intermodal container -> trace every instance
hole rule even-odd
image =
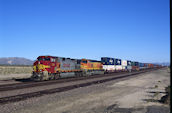
[[[139,63],[139,68],[141,69],[145,69],[146,67],[145,68],[144,63]]]
[[[144,67],[144,63],[139,63],[139,67]]]
[[[115,65],[115,59],[114,58],[106,57],[102,57],[101,60],[102,64],[105,65]]]
[[[122,66],[123,71],[124,70],[127,70],[127,60],[122,60],[122,64],[121,62]]]
[[[154,66],[154,64],[148,64],[148,68],[153,68]]]
[[[101,58],[101,62],[103,65],[103,69],[106,71],[111,71],[109,72],[115,71],[115,59],[113,58],[107,57],[103,57]]]
[[[115,71],[115,65],[103,65],[103,69],[106,71],[110,71],[111,72]]]
[[[131,66],[131,61],[127,61],[127,66]]]
[[[131,64],[131,66],[139,66],[139,62],[132,61]]]
[[[122,65],[116,65],[115,68],[115,70],[122,70],[122,68],[123,70]]]
[[[132,69],[133,70],[139,70],[139,62],[132,61],[131,63]]]
[[[121,65],[121,59],[115,59],[115,65]]]
[[[122,66],[127,66],[127,60],[122,60]]]

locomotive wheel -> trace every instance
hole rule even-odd
[[[81,71],[80,73],[79,71],[79,77],[82,77],[83,76]]]
[[[82,72],[77,72],[76,75],[76,77],[81,77],[82,76]]]
[[[56,80],[60,78],[60,75],[59,74],[55,74],[54,76],[54,80]]]
[[[79,77],[79,73],[77,72],[75,72],[75,77]]]
[[[43,77],[41,76],[39,79],[39,81],[43,81]]]
[[[49,74],[49,78],[47,79],[52,80],[53,80],[55,75],[51,74]]]

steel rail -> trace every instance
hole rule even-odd
[[[147,72],[149,72],[153,70],[154,70],[156,69],[152,69],[150,70],[142,71],[138,72],[130,73],[126,75],[122,76],[115,76],[113,77],[100,80],[97,80],[89,82],[77,84],[72,85],[63,87],[50,89],[44,90],[39,91],[35,92],[28,93],[16,95],[7,97],[4,97],[0,98],[0,104],[5,104],[10,102],[14,102],[23,100],[34,97],[37,97],[49,94],[60,92],[62,92],[74,89],[81,87],[84,87],[92,85],[106,82],[114,80],[116,80],[132,76]]]

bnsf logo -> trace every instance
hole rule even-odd
[[[70,64],[63,64],[63,67],[70,67]]]

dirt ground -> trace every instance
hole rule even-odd
[[[76,89],[60,93],[53,94],[40,97],[36,97],[23,101],[1,105],[0,108],[0,113],[37,113],[170,113],[169,106],[159,102],[160,98],[165,95],[165,89],[170,83],[170,73],[165,69],[155,71],[151,72],[142,74],[140,76],[121,81],[113,81],[101,84],[95,85],[90,86]]]

